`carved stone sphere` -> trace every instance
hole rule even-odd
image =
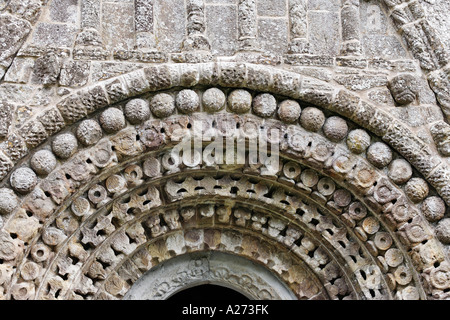
[[[412,173],[412,168],[411,166],[406,160],[402,159],[395,159],[389,166],[389,168],[388,175],[391,180],[398,185],[406,183],[411,177],[413,172]]]
[[[63,159],[66,159],[73,155],[76,151],[78,147],[78,143],[76,138],[73,134],[68,133],[59,135],[53,140],[52,145],[52,149],[56,156]]]
[[[190,114],[194,112],[199,110],[200,104],[199,96],[198,95],[195,91],[188,89],[184,89],[179,92],[176,98],[176,105],[178,109],[181,113],[188,114]]]
[[[10,180],[11,185],[14,190],[20,193],[27,193],[33,190],[37,183],[37,177],[35,173],[32,169],[25,167],[21,167],[23,168],[19,168],[12,173]]]
[[[270,94],[266,93],[264,93],[256,96],[253,100],[253,112],[257,115],[261,117],[266,118],[272,116],[276,110],[277,106],[277,102],[274,96]]]
[[[446,219],[441,220],[438,224],[435,231],[436,231],[436,235],[439,240],[443,243],[446,244],[450,244],[450,218],[446,218]]]
[[[131,99],[126,105],[124,109],[124,113],[126,118],[130,123],[134,125],[139,124],[149,119],[150,115],[149,103],[146,100],[142,99]]]
[[[370,163],[379,168],[381,168],[387,165],[392,161],[392,157],[393,155],[391,149],[385,144],[381,142],[376,142],[370,146],[367,151],[367,158]]]
[[[114,133],[119,131],[125,127],[126,123],[125,118],[123,113],[120,109],[111,107],[107,109],[100,115],[99,120],[102,127],[106,132],[110,133]]]
[[[348,131],[348,127],[347,122],[343,119],[339,117],[336,116],[332,116],[327,119],[323,127],[323,131],[326,137],[330,140],[334,142],[336,142],[340,141],[346,137]]]
[[[315,132],[319,131],[322,127],[325,121],[325,117],[324,113],[320,110],[316,108],[312,107],[306,107],[308,108],[304,109],[300,117],[300,123],[302,127],[309,131]]]
[[[246,113],[250,111],[252,103],[252,95],[247,91],[242,89],[239,89],[232,91],[228,98],[228,107],[231,112],[239,114]]]
[[[103,133],[101,128],[97,121],[90,119],[81,122],[77,129],[76,134],[76,135],[78,139],[83,145],[88,146],[92,145],[98,142],[101,138]]]
[[[19,199],[17,196],[11,189],[7,188],[0,188],[0,214],[8,214],[12,212],[18,205],[19,203]]]
[[[165,93],[161,93],[157,94],[151,99],[150,104],[150,109],[153,115],[159,118],[164,118],[169,116],[173,114],[174,113],[176,108],[175,104],[175,100],[172,95]]]
[[[423,200],[427,196],[429,192],[429,188],[427,182],[421,178],[413,178],[409,180],[405,186],[405,191],[407,195],[413,202],[417,203]]]
[[[445,203],[440,197],[434,196],[432,196],[425,199],[422,204],[422,211],[426,219],[431,222],[439,221],[440,220],[444,217],[446,208]]]
[[[205,111],[213,113],[222,110],[225,106],[226,101],[226,97],[222,90],[221,90],[217,88],[210,88],[203,93],[202,102],[203,100],[203,106],[205,110]]]
[[[346,142],[348,147],[352,152],[356,154],[360,154],[366,151],[366,149],[370,146],[371,138],[369,134],[364,130],[360,129],[356,129],[354,130],[353,130],[348,134]]]
[[[417,96],[416,82],[413,76],[407,74],[403,74],[395,77],[388,83],[388,86],[394,99],[398,104],[403,105],[409,104],[415,100]]]
[[[278,116],[280,120],[286,123],[292,123],[297,122],[299,118],[301,113],[301,108],[299,103],[293,100],[284,100],[278,107]]]
[[[30,164],[33,169],[37,174],[42,175],[46,175],[53,171],[53,170],[56,166],[57,162],[55,157],[53,153],[51,151],[47,150],[41,150],[37,152],[36,152],[31,159]]]

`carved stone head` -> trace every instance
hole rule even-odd
[[[390,90],[392,95],[397,103],[401,105],[405,105],[410,103],[414,101],[417,97],[417,86],[415,78],[411,75],[407,74],[402,74],[395,77],[389,82],[388,86]]]

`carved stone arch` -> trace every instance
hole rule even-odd
[[[354,259],[344,253],[347,247],[354,251],[357,266],[360,247],[365,256],[362,261],[376,263],[376,268],[357,274],[358,268],[340,268],[350,281],[343,287],[360,287],[346,295],[333,285],[324,286],[331,298],[402,298],[407,299],[445,296],[449,284],[445,277],[448,273],[448,264],[440,227],[434,222],[441,219],[447,209],[437,193],[448,203],[448,177],[439,173],[448,169],[444,163],[430,161],[430,155],[439,158],[389,115],[344,90],[337,90],[325,83],[275,68],[233,63],[210,63],[194,65],[164,65],[142,69],[76,92],[59,102],[51,109],[64,120],[50,139],[45,134],[37,138],[37,148],[45,159],[60,159],[51,169],[41,167],[42,161],[22,159],[3,182],[16,192],[4,190],[3,208],[7,208],[3,223],[2,239],[4,287],[7,298],[75,298],[92,297],[96,288],[91,277],[100,281],[111,278],[113,287],[122,281],[120,273],[104,272],[106,262],[84,266],[85,260],[95,258],[88,251],[115,240],[110,234],[117,236],[116,249],[109,249],[105,255],[128,255],[133,246],[130,234],[115,232],[135,214],[134,210],[107,214],[107,210],[126,189],[136,193],[133,198],[143,202],[138,206],[140,214],[147,210],[142,205],[166,206],[163,200],[178,201],[179,193],[195,197],[205,194],[217,200],[221,197],[233,201],[234,197],[255,200],[259,207],[274,207],[271,213],[291,215],[290,224],[297,216],[309,220],[302,225],[328,244],[337,259]],[[196,180],[168,180],[185,169],[191,174],[197,169],[163,162],[164,153],[179,141],[180,135],[173,130],[183,128],[183,133],[194,132],[192,121],[198,118],[217,131],[228,127],[241,133],[248,124],[257,127],[277,128],[283,133],[278,140],[268,142],[280,145],[283,166],[274,174],[266,174],[257,167],[243,166],[227,170],[237,175],[236,180],[227,180],[226,186],[241,180],[253,187],[244,191],[230,188],[224,196],[215,187],[217,179],[210,178],[196,190]],[[235,89],[250,99],[243,115],[231,106],[220,105],[218,112],[205,112],[205,91],[212,88],[219,90],[228,102]],[[160,97],[161,91],[171,94],[178,112],[173,108],[168,114],[160,113],[158,119],[152,104],[153,115],[151,119],[146,99]],[[394,168],[386,166],[399,155],[392,150],[399,153],[415,167],[414,177],[402,175],[400,180],[393,176]],[[278,200],[253,199],[259,190],[251,189],[260,182],[248,182],[246,175],[276,185],[278,191],[271,196]],[[153,227],[170,229],[169,221],[159,217],[146,228],[137,226],[134,241],[145,242]],[[301,194],[323,210],[316,218],[301,213]],[[311,117],[289,124],[289,114],[296,111],[295,99],[305,114],[311,111]],[[362,127],[367,129],[368,143],[353,143],[348,137],[350,130],[363,134]],[[146,109],[149,117],[136,120],[125,108],[132,105]],[[420,204],[430,191],[439,209],[429,212],[426,205]],[[376,278],[381,274],[380,296],[375,292],[369,276],[374,269]],[[211,163],[198,169],[205,174],[221,170]],[[286,226],[277,233],[280,242],[286,241]],[[143,180],[153,181],[146,190],[139,190]],[[205,214],[219,219],[218,211],[209,209]],[[350,212],[352,203],[358,203],[359,212]],[[347,232],[352,235],[349,240],[337,240]],[[192,113],[192,106],[202,108],[202,113]],[[302,178],[298,171],[311,173]],[[281,108],[281,103],[286,101],[291,104]],[[373,152],[362,153],[372,146]],[[358,267],[371,267],[367,262]],[[180,188],[171,194],[171,187]],[[72,297],[67,289],[76,292]],[[104,299],[109,295],[95,295]],[[34,120],[30,124],[45,122]],[[94,204],[97,210],[89,211]]]

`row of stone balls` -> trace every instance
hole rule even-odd
[[[126,126],[126,120],[132,124],[139,124],[150,118],[151,114],[159,118],[167,117],[175,113],[176,109],[183,114],[188,114],[200,110],[200,99],[204,110],[211,113],[220,111],[227,106],[229,111],[240,114],[247,113],[251,111],[261,117],[272,117],[276,112],[280,120],[286,123],[299,123],[306,131],[317,132],[321,130],[330,141],[337,142],[345,140],[346,144],[350,151],[356,154],[366,153],[367,160],[377,168],[382,168],[388,166],[388,175],[393,182],[399,185],[405,184],[405,192],[412,201],[417,203],[423,200],[428,196],[429,190],[427,182],[420,178],[412,178],[412,169],[410,164],[402,159],[393,159],[393,153],[387,145],[381,142],[371,143],[371,137],[365,130],[357,129],[350,131],[346,121],[338,116],[327,117],[320,109],[313,107],[307,107],[302,110],[299,103],[293,100],[285,100],[278,104],[276,99],[273,95],[266,93],[257,94],[254,98],[249,91],[242,89],[233,90],[227,97],[223,91],[217,88],[210,88],[204,92],[201,99],[197,92],[189,89],[181,90],[175,95],[167,93],[158,93],[148,100],[139,98],[130,100],[122,110],[112,107],[105,110],[99,115],[98,120],[88,119],[81,121],[76,130],[75,135],[71,133],[59,134],[52,142],[52,151],[46,150],[40,150],[33,155],[30,162],[31,168],[23,167],[14,171],[10,178],[11,187],[19,193],[24,194],[30,192],[37,184],[37,175],[47,175],[56,167],[57,163],[56,157],[63,159],[68,159],[77,151],[79,142],[85,146],[90,146],[98,142],[103,134],[102,128],[106,133],[113,133],[117,132]],[[441,219],[445,213],[445,205],[442,199],[438,197],[431,197],[424,204],[426,217],[431,221],[436,221]]]

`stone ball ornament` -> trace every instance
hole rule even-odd
[[[300,123],[302,127],[309,131],[316,132],[320,130],[324,124],[326,119],[324,113],[320,109],[313,107],[306,107],[302,112],[300,118]]]
[[[200,99],[197,93],[194,91],[190,89],[184,89],[179,92],[176,97],[176,105],[178,110],[182,113],[186,114],[190,114],[194,112],[199,110],[200,106]]]
[[[94,144],[98,142],[101,138],[103,134],[102,129],[100,126],[100,124],[96,121],[92,119],[88,119],[81,122],[77,129],[76,134],[76,136],[81,143],[86,146],[89,146]]]
[[[213,113],[221,110],[225,107],[226,103],[226,96],[223,91],[217,88],[209,88],[203,93],[202,100],[203,106],[205,110],[205,111]]]
[[[246,113],[250,111],[251,110],[252,102],[252,95],[246,90],[240,89],[236,89],[229,94],[228,99],[228,107],[231,112],[239,114]]]
[[[40,150],[33,155],[30,161],[30,164],[32,168],[37,174],[42,175],[46,175],[52,172],[55,168],[57,164],[57,162],[56,158],[52,152],[48,150]]]
[[[349,150],[356,154],[360,154],[365,152],[368,147],[369,147],[371,142],[371,138],[369,134],[364,130],[360,129],[356,129],[351,131],[350,131],[347,137],[346,141],[347,147],[348,145]]]
[[[35,172],[31,169],[27,167],[22,167],[15,170],[12,174],[10,178],[11,187],[16,191],[23,194],[27,193],[33,190],[37,183],[37,177]]]
[[[266,118],[272,116],[276,110],[277,106],[277,102],[274,96],[270,94],[264,93],[256,96],[253,100],[253,105],[252,103],[253,111],[256,115]]]
[[[286,123],[294,123],[299,120],[299,118],[301,114],[301,107],[299,103],[297,101],[293,100],[285,100],[279,104],[278,109],[278,116],[280,120]]]
[[[149,119],[150,117],[150,112],[149,103],[147,100],[143,99],[131,99],[125,106],[124,110],[124,114],[126,118],[130,123],[134,125],[139,124]]]
[[[152,97],[150,101],[150,109],[154,116],[159,118],[163,118],[167,117],[171,115],[175,112],[176,108],[175,100],[173,96],[170,94],[164,93],[160,93]]]
[[[17,195],[14,192],[14,191],[8,188],[0,188],[0,214],[5,215],[10,213],[17,207],[19,203],[19,199]]]
[[[115,133],[119,131],[125,127],[126,125],[125,117],[123,112],[119,109],[114,107],[111,107],[102,112],[99,118],[100,123],[102,128],[108,133]]]
[[[56,156],[63,159],[66,159],[70,157],[77,151],[78,147],[78,141],[76,137],[72,134],[70,133],[65,133],[59,135],[55,137],[52,143],[52,149]]]

